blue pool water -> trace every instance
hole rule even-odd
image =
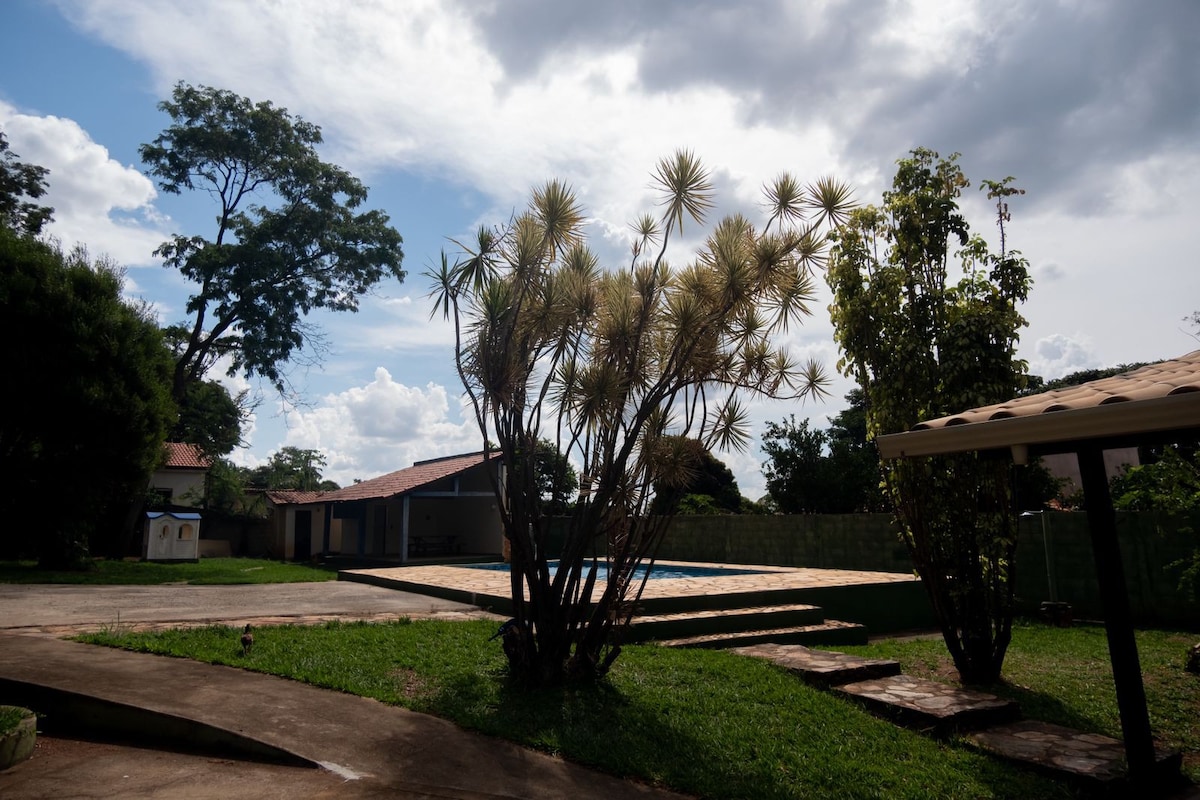
[[[725,567],[685,566],[674,564],[666,565],[656,564],[650,574],[650,580],[681,578],[713,577],[733,575],[766,574],[767,571],[748,568]],[[487,563],[485,564],[461,564],[466,568],[479,569],[509,573],[509,563]],[[596,579],[602,581],[607,579],[607,566],[601,562]],[[553,560],[548,562],[551,573],[556,573],[559,561]],[[643,577],[645,570],[644,566],[635,574],[638,578]]]

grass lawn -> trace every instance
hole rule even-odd
[[[83,571],[39,571],[34,561],[0,561],[0,583],[114,585],[148,585],[174,583],[184,583],[193,585],[283,583],[324,581],[337,579],[337,571],[317,568],[302,564],[245,558],[206,558],[194,563],[173,563],[134,561],[96,560],[92,569]]]
[[[385,624],[352,623],[258,628],[252,654],[241,656],[238,629],[222,626],[146,634],[109,631],[80,638],[87,641],[226,664],[276,674],[441,716],[463,725],[625,776],[634,776],[704,797],[739,798],[867,797],[1050,798],[1075,796],[1071,787],[972,751],[953,742],[938,741],[876,718],[847,701],[811,687],[767,662],[719,651],[678,650],[646,645],[627,647],[607,678],[593,686],[527,692],[509,684],[499,643],[489,641],[495,622],[403,621]],[[1058,698],[1064,708],[1073,708],[1076,700],[1069,695]],[[1103,702],[1084,699],[1080,713]]]
[[[1066,630],[1030,622],[1014,624],[1013,639],[1003,667],[1004,683],[989,687],[989,692],[1018,701],[1025,717],[1122,738],[1105,632],[1103,626],[1078,624]],[[1200,640],[1199,633],[1147,630],[1135,633],[1152,727],[1158,746],[1183,752],[1184,772],[1195,782],[1200,783],[1200,677],[1183,669],[1189,647]],[[905,674],[953,682],[958,677],[941,637],[917,640],[886,640],[866,646],[837,648],[846,653],[898,659]]]

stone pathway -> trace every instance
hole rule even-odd
[[[1121,791],[1127,770],[1122,742],[1103,735],[1083,732],[1043,722],[1021,719],[1018,704],[986,693],[903,675],[896,660],[866,658],[786,644],[760,644],[748,647],[734,648],[734,652],[770,660],[812,683],[863,703],[869,710],[898,723],[937,735],[963,731],[967,742],[985,752],[1109,792]],[[1159,771],[1166,785],[1179,778],[1180,753],[1158,753]]]

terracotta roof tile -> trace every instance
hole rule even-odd
[[[383,499],[410,492],[437,481],[463,472],[484,462],[484,456],[481,452],[418,462],[411,467],[390,473],[329,492],[308,492],[273,490],[266,492],[268,498],[275,504],[307,504],[319,502],[342,502],[373,499]],[[492,453],[492,459],[499,458],[499,453]]]
[[[1121,374],[1075,386],[1011,400],[920,423],[912,430],[927,430],[999,419],[1033,416],[1127,402],[1141,401],[1200,391],[1200,349],[1177,359],[1146,366]]]
[[[209,469],[212,465],[212,459],[204,456],[196,445],[176,442],[166,442],[164,446],[166,453],[165,467],[172,469]]]
[[[267,490],[265,493],[266,497],[273,503],[277,505],[294,504],[300,505],[320,502],[325,492],[317,491],[282,490]]]
[[[384,498],[406,493],[431,483],[463,472],[484,462],[484,454],[480,452],[418,462],[411,467],[390,473],[324,494],[320,499],[324,502],[334,502]],[[497,458],[499,454],[493,453],[491,458]]]

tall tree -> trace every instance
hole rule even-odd
[[[127,303],[121,298],[122,274],[109,263],[93,263],[81,249],[65,254],[60,250],[0,225],[0,333],[5,367],[11,377],[8,388],[0,394],[0,458],[7,476],[0,484],[0,501],[5,509],[22,509],[21,520],[39,514],[35,523],[0,525],[0,557],[35,553],[44,567],[80,566],[90,552],[105,555],[123,555],[131,537],[130,508],[144,496],[151,473],[162,455],[166,432],[176,413],[168,392],[172,358],[148,309]],[[73,513],[60,512],[67,500]]]
[[[807,419],[797,424],[793,415],[779,423],[769,422],[763,436],[762,450],[768,457],[762,469],[769,495],[778,510],[785,513],[826,513],[830,514],[885,511],[886,502],[880,490],[879,461],[875,447],[867,441],[865,402],[861,389],[854,389],[845,396],[850,406],[831,419],[829,429],[811,430]]]
[[[241,425],[244,415],[243,407],[247,394],[244,390],[236,399],[218,382],[201,380],[190,383],[186,388],[177,419],[170,433],[172,440],[196,445],[206,454],[214,457],[227,455],[241,443]]]
[[[49,171],[41,166],[20,162],[17,155],[11,151],[5,133],[0,129],[0,225],[24,234],[35,236],[40,234],[45,224],[52,219],[53,208],[39,205],[34,202],[45,194],[47,188],[46,177]]]
[[[252,474],[250,483],[265,489],[311,491],[337,489],[336,483],[323,480],[321,470],[327,463],[326,458],[318,450],[297,448],[293,446],[286,446],[271,455],[266,465],[255,470]]]
[[[506,627],[503,645],[513,675],[534,684],[592,678],[605,672],[620,652],[620,632],[627,626],[646,577],[636,569],[652,558],[671,518],[646,515],[657,483],[671,488],[683,482],[708,448],[745,446],[747,439],[746,393],[802,398],[819,391],[825,377],[814,362],[803,367],[771,343],[772,332],[806,314],[814,293],[812,269],[824,255],[823,227],[846,214],[849,191],[829,178],[807,187],[785,174],[768,187],[769,217],[761,229],[742,216],[727,217],[714,227],[694,261],[676,270],[664,258],[674,233],[682,233],[686,219],[700,222],[714,201],[708,173],[694,155],[682,151],[660,161],[653,179],[662,196],[662,214],[644,214],[635,224],[631,263],[605,271],[584,241],[585,216],[569,186],[554,180],[534,190],[527,210],[502,229],[484,229],[454,265],[446,255],[434,276],[436,308],[456,324],[456,363],[486,446],[493,437],[508,469],[506,487],[497,490],[505,534],[510,543],[514,623]],[[580,490],[569,520],[557,571],[551,571],[548,532],[531,454],[543,435],[580,467]]]
[[[266,102],[256,103],[227,91],[204,86],[193,87],[181,82],[159,106],[174,122],[151,143],[140,146],[141,157],[163,191],[174,194],[199,189],[218,201],[217,227],[212,238],[176,235],[155,252],[197,286],[186,305],[191,319],[168,332],[177,349],[172,394],[182,404],[189,385],[201,379],[217,359],[226,354],[231,358],[230,372],[262,376],[284,391],[284,366],[300,349],[319,347],[319,336],[303,319],[311,310],[356,311],[360,296],[388,275],[403,280],[401,239],[381,210],[357,211],[367,199],[367,189],[347,171],[321,160],[315,147],[322,142],[320,128]]]
[[[650,508],[650,514],[680,513],[687,514],[736,514],[741,512],[743,500],[735,477],[729,467],[710,452],[706,450],[698,454],[696,462],[685,479],[673,478],[668,485],[660,481],[654,485],[654,499]]]
[[[968,183],[954,155],[944,159],[928,149],[917,149],[900,161],[890,191],[884,194],[882,207],[858,209],[837,236],[827,275],[835,296],[831,311],[842,359],[838,365],[864,389],[870,436],[905,431],[924,420],[1011,398],[1024,386],[1025,363],[1016,357],[1017,332],[1026,324],[1016,307],[1026,299],[1030,284],[1027,264],[1017,251],[1006,249],[1007,198],[1023,192],[1010,186],[1011,179],[983,182],[989,198],[995,200],[1002,247],[994,254],[982,238],[970,236],[968,223],[959,211],[958,198]],[[1009,461],[985,454],[892,461],[883,466],[885,484],[916,567],[928,591],[944,637],[961,677],[971,683],[997,679],[1011,635],[1013,588],[1010,571],[1017,541]],[[955,257],[963,276],[954,282],[949,271]]]

